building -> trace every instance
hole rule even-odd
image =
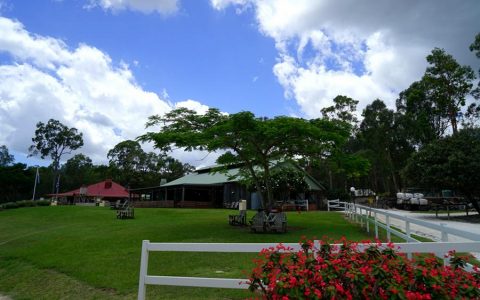
[[[239,168],[235,167],[229,168],[226,173],[212,172],[215,167],[198,169],[192,173],[157,187],[139,188],[130,190],[130,197],[134,202],[135,207],[172,207],[195,208],[216,208],[233,207],[242,199],[247,200],[247,208],[254,209],[261,207],[261,197],[258,193],[247,190],[246,186],[240,183],[235,176],[239,174]],[[314,204],[318,205],[325,188],[311,176],[298,166],[292,163],[279,163],[273,168],[293,168],[299,171],[303,172],[305,181],[309,188],[308,192],[300,196]]]
[[[129,195],[128,190],[119,184],[115,182],[108,178],[107,180],[86,186],[83,186],[77,189],[70,191],[57,194],[59,195],[52,194],[49,196],[57,196],[59,201],[66,204],[89,203],[94,203],[102,201],[108,201],[110,202],[120,200],[128,199]]]

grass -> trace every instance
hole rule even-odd
[[[325,235],[336,240],[345,235],[349,240],[360,241],[369,237],[358,225],[347,223],[342,214],[324,212],[288,213],[289,232],[285,234],[251,234],[248,229],[229,226],[227,220],[231,210],[195,209],[135,209],[136,218],[132,220],[116,220],[115,211],[99,207],[87,207],[62,206],[26,208],[0,211],[0,294],[7,294],[16,299],[136,299],[140,259],[141,241],[147,239],[153,242],[298,242],[301,236],[320,238]],[[220,253],[155,253],[150,254],[149,274],[165,275],[244,278],[253,265],[250,261],[256,254]],[[253,296],[248,291],[222,289],[170,287],[149,287],[147,289],[147,299],[239,299]],[[253,212],[249,212],[249,217],[253,216]]]

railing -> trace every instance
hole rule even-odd
[[[144,300],[146,295],[146,285],[162,285],[217,288],[248,289],[247,279],[217,278],[188,277],[170,276],[156,276],[147,274],[149,253],[155,251],[192,252],[215,252],[238,253],[259,253],[263,248],[275,247],[278,243],[151,243],[147,240],[143,240],[142,249],[139,280],[138,297],[139,300]],[[453,249],[459,252],[463,252],[480,251],[480,242],[430,242],[428,243],[398,243],[394,245],[399,247],[399,252],[410,254],[415,253],[430,253],[439,251],[445,253]],[[285,243],[284,246],[293,248],[294,252],[301,250],[301,246],[297,243]],[[363,251],[371,245],[367,244],[360,244],[356,247],[359,251]],[[320,246],[320,242],[315,240],[315,245]],[[341,245],[336,245],[339,250]],[[380,247],[387,247],[385,245]]]
[[[339,199],[336,199],[332,200],[327,200],[327,207],[328,211],[331,211],[333,209],[337,209],[346,210],[346,208],[347,202],[340,201]]]
[[[437,230],[440,234],[440,242],[448,242],[449,235],[460,237],[464,239],[476,242],[480,242],[480,234],[464,231],[449,227],[445,224],[436,225],[437,224],[403,216],[385,211],[361,205],[357,205],[353,203],[345,203],[345,213],[352,221],[360,223],[361,227],[365,227],[367,232],[370,232],[370,224],[373,223],[376,238],[378,239],[379,235],[379,228],[385,229],[388,241],[390,241],[392,234],[405,240],[407,242],[420,243],[422,242],[412,236],[411,224],[413,224],[427,228],[431,230]],[[435,247],[430,251],[440,257],[444,257],[445,251]],[[404,222],[404,224],[392,226],[392,218]],[[385,217],[385,223],[379,221],[379,217],[380,215]],[[472,270],[472,265],[467,264],[466,270]],[[447,262],[445,258],[444,258],[445,265]],[[411,258],[411,254],[408,254],[409,258]]]

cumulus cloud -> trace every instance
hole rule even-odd
[[[75,127],[84,134],[85,146],[80,150],[97,162],[105,162],[108,150],[121,141],[128,139],[134,139],[145,132],[145,124],[149,115],[162,114],[172,109],[174,105],[162,99],[156,94],[145,90],[136,82],[133,74],[125,63],[114,63],[107,54],[94,47],[82,44],[72,50],[62,41],[54,38],[35,35],[27,31],[21,23],[0,16],[0,53],[6,53],[12,57],[12,63],[0,65],[0,125],[0,144],[6,144],[12,152],[26,153],[38,121],[46,122],[52,117],[71,127]],[[207,107],[194,100],[189,100],[177,104],[204,111]]]
[[[90,0],[90,4],[86,6],[87,8],[98,7],[115,12],[125,10],[130,10],[137,11],[148,14],[151,13],[156,12],[160,14],[165,15],[173,14],[178,11],[179,0]]]
[[[259,31],[274,40],[278,53],[277,63],[273,66],[273,72],[284,89],[286,98],[295,98],[304,114],[310,117],[319,116],[321,107],[330,105],[335,95],[342,94],[360,100],[359,109],[376,98],[382,99],[392,106],[397,95],[411,83],[420,78],[427,64],[425,58],[434,47],[443,47],[463,64],[472,64],[476,63],[468,48],[477,30],[480,13],[477,0],[469,0],[460,2],[448,0],[406,1],[358,1],[352,0],[340,1],[280,0],[210,0],[213,9],[222,10],[229,6],[253,8]]]

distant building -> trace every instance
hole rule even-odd
[[[86,203],[95,203],[101,201],[112,201],[128,199],[129,195],[128,190],[119,184],[109,179],[90,185],[81,187],[77,189],[70,191],[57,194],[59,201],[67,204]],[[48,196],[56,196],[55,194],[51,194]]]
[[[242,199],[247,200],[247,208],[254,209],[261,207],[261,197],[258,193],[247,190],[246,186],[238,182],[238,178],[233,179],[239,172],[239,167],[233,167],[228,169],[226,173],[211,172],[216,166],[198,169],[194,172],[160,186],[134,189],[130,189],[130,197],[134,202],[134,207],[172,207],[195,208],[215,208],[232,207]],[[311,201],[311,203],[318,204],[322,193],[325,189],[321,184],[297,165],[290,163],[279,163],[274,168],[293,168],[299,171],[303,172],[305,181],[310,189],[302,197]]]

